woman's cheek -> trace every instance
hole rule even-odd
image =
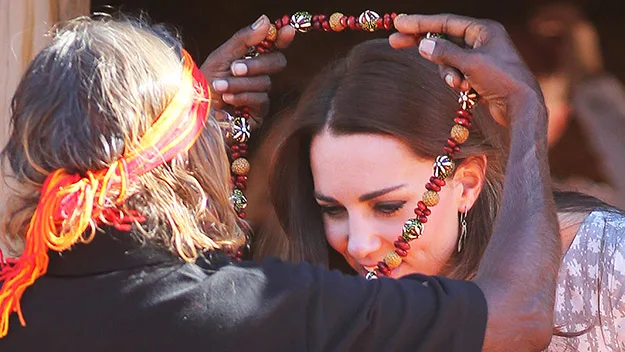
[[[347,246],[347,233],[340,221],[324,218],[324,227],[327,240],[330,246],[338,252],[343,253]]]

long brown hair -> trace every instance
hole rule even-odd
[[[290,259],[328,264],[329,254],[320,210],[314,199],[313,180],[310,167],[309,151],[312,139],[326,128],[336,135],[367,133],[393,136],[409,146],[417,156],[433,160],[437,156],[448,137],[458,105],[458,94],[444,84],[435,65],[420,57],[416,49],[393,50],[386,40],[372,40],[354,47],[346,58],[336,61],[317,77],[301,98],[286,137],[279,147],[275,156],[275,167],[271,182],[271,192],[277,215],[290,240]],[[469,140],[464,145],[457,159],[458,164],[474,156],[486,156],[488,161],[483,189],[477,201],[467,215],[468,231],[465,248],[451,258],[446,275],[457,278],[469,278],[474,274],[489,239],[500,202],[505,164],[507,156],[507,133],[489,117],[482,116],[485,112],[477,108]],[[262,247],[256,249],[261,252],[266,249]]]
[[[161,26],[150,26],[147,21],[120,16],[115,18],[81,18],[73,20],[56,29],[54,40],[35,57],[21,80],[12,102],[10,139],[2,152],[3,167],[10,167],[16,186],[23,191],[14,195],[3,223],[7,241],[17,255],[20,249],[20,243],[38,202],[39,188],[50,173],[58,169],[80,174],[107,168],[135,145],[147,129],[161,113],[178,90],[182,81],[182,46],[178,38]],[[211,118],[201,136],[190,151],[140,177],[136,183],[131,185],[133,195],[120,208],[137,211],[148,219],[140,225],[135,224],[142,240],[153,240],[168,248],[185,260],[192,261],[204,251],[243,241],[243,237],[229,199],[229,170],[223,139],[217,123]],[[110,194],[112,204],[116,198]]]

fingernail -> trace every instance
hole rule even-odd
[[[229,93],[222,95],[222,99],[226,102],[232,102],[232,101],[234,97],[234,95]]]
[[[219,92],[223,92],[227,90],[228,88],[228,81],[219,79],[212,82],[214,83],[212,84],[214,89]]]
[[[242,76],[246,74],[247,74],[248,70],[247,65],[243,63],[239,62],[236,62],[232,64],[231,70],[233,75],[238,76]]]
[[[254,30],[258,29],[264,22],[266,18],[266,16],[265,15],[261,15],[251,26],[251,29]]]
[[[451,74],[447,74],[445,77],[445,81],[450,87],[454,88],[454,80],[452,75]]]
[[[419,50],[422,55],[429,57],[431,56],[434,50],[436,43],[435,41],[428,39],[422,39],[419,45]]]

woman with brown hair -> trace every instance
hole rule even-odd
[[[510,133],[487,114],[487,109],[477,106],[468,124],[459,110],[458,93],[447,85],[460,86],[460,78],[455,71],[443,68],[445,80],[441,79],[436,65],[420,55],[416,48],[393,50],[387,40],[375,40],[358,45],[344,58],[337,61],[320,74],[303,95],[294,113],[291,129],[277,151],[272,193],[277,214],[291,241],[291,259],[341,267],[341,258],[358,274],[370,276],[385,274],[395,279],[416,273],[469,280],[489,264],[481,262],[504,199],[504,172],[511,162],[509,153]],[[621,239],[625,231],[625,215],[593,198],[581,195],[557,193],[560,215],[562,247],[566,253],[560,269],[555,321],[557,336],[549,349],[619,350],[625,347],[625,338],[621,335],[625,314],[622,300],[625,287],[625,245]],[[455,164],[446,175],[432,177],[432,164],[436,173],[443,165],[440,160]],[[522,194],[522,186],[517,185],[519,192],[509,194],[522,205],[533,194]],[[533,212],[515,213],[520,223]]]
[[[4,351],[148,351],[210,348],[216,350],[374,350],[475,351],[504,349],[511,341],[526,351],[547,345],[559,250],[554,209],[546,173],[546,114],[531,76],[518,59],[484,66],[481,59],[514,53],[498,26],[475,20],[407,16],[396,23],[406,34],[403,41],[417,38],[409,32],[418,28],[428,31],[461,30],[471,25],[494,42],[461,68],[472,76],[474,88],[495,106],[508,108],[503,118],[511,122],[512,150],[518,153],[535,144],[538,153],[523,158],[521,167],[510,166],[504,193],[517,183],[524,184],[517,191],[542,190],[525,204],[503,204],[499,226],[485,255],[486,269],[479,271],[473,282],[417,275],[398,280],[369,281],[305,264],[291,264],[269,260],[258,263],[232,264],[221,254],[242,241],[242,229],[230,204],[229,168],[220,129],[210,112],[209,84],[176,38],[161,29],[132,19],[75,19],[57,32],[52,43],[37,55],[26,72],[12,102],[12,135],[2,154],[23,190],[7,219],[8,234],[22,245],[20,257],[3,261],[0,273],[0,349]],[[259,38],[239,32],[232,40],[249,45],[259,43],[269,30],[269,20],[262,16],[250,29],[266,33]],[[516,211],[529,211],[528,223],[511,220]],[[501,247],[524,249],[528,259],[517,261],[515,253]],[[509,96],[501,80],[518,89],[519,95]],[[194,264],[206,252],[207,269]],[[540,280],[533,275],[531,268],[545,270]],[[524,279],[524,285],[516,285],[508,276]],[[457,54],[440,58],[457,63]],[[476,40],[469,31],[466,40]],[[219,70],[225,65],[207,65]]]

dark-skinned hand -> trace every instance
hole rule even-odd
[[[231,38],[210,54],[202,65],[201,69],[208,81],[211,88],[212,98],[212,108],[217,112],[230,109],[230,106],[245,106],[249,108],[250,112],[256,123],[261,123],[269,108],[269,98],[268,93],[271,87],[271,76],[286,67],[286,58],[282,53],[276,52],[260,55],[254,58],[248,59],[243,58],[249,48],[258,44],[266,38],[270,27],[270,21],[264,14],[255,23],[236,32]],[[286,48],[294,38],[295,30],[290,26],[285,26],[278,31],[275,47],[279,49]]]
[[[535,77],[528,68],[520,56],[503,26],[491,20],[479,20],[456,15],[444,14],[442,15],[410,15],[398,16],[395,20],[395,26],[399,33],[391,34],[390,45],[396,48],[400,48],[418,45],[421,56],[439,65],[441,74],[449,86],[459,90],[467,90],[470,86],[479,94],[482,101],[486,103],[492,116],[500,123],[505,125],[511,122],[509,114],[510,109],[531,102],[543,101],[542,94]],[[459,41],[460,46],[451,40],[436,38],[420,39],[428,32],[442,33]]]

